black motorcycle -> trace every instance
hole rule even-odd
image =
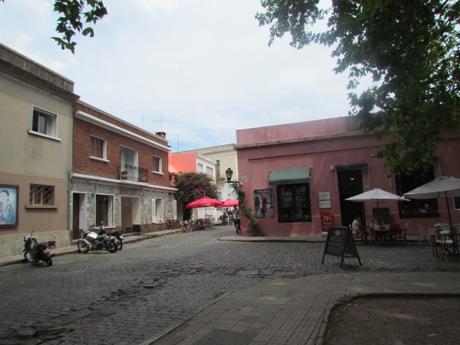
[[[46,266],[51,266],[53,263],[51,258],[55,255],[50,253],[49,248],[55,247],[56,243],[55,241],[48,241],[38,242],[36,238],[31,233],[24,237],[24,247],[23,252],[25,261],[34,264],[38,264],[41,262],[45,263]]]

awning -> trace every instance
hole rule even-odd
[[[362,164],[341,165],[336,165],[335,167],[336,171],[346,171],[363,170],[367,170],[368,168],[368,164],[366,163],[364,163]]]
[[[281,185],[303,183],[308,183],[310,176],[310,167],[302,167],[300,168],[276,169],[271,171],[269,177],[269,185]]]

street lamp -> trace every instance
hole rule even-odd
[[[226,178],[228,180],[226,181],[230,183],[233,175],[233,170],[229,167],[225,172]]]

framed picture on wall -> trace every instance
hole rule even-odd
[[[18,217],[18,186],[10,185],[6,185],[0,184],[0,227],[17,227]]]
[[[262,190],[254,190],[254,197],[255,207],[256,219],[274,218],[274,209],[272,191],[271,189],[264,189]]]

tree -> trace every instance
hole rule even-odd
[[[186,205],[190,202],[202,197],[207,196],[213,198],[217,198],[217,190],[216,186],[213,181],[208,175],[201,173],[191,173],[183,173],[179,175],[176,184],[176,188],[178,189],[176,193],[176,199],[182,202]]]
[[[330,8],[326,10],[319,8],[319,0],[261,0],[265,12],[256,15],[260,25],[270,25],[270,45],[278,38],[289,32],[292,38],[291,45],[299,49],[313,42],[333,47],[332,56],[337,58],[336,73],[349,71],[349,97],[352,108],[351,114],[359,117],[364,129],[377,135],[384,143],[377,156],[385,159],[387,165],[393,173],[408,173],[424,168],[430,168],[434,163],[434,154],[441,136],[441,130],[454,126],[458,127],[460,123],[460,1],[444,0],[333,0]],[[366,76],[372,77],[373,84],[359,96],[354,90],[359,84],[359,79]],[[329,15],[326,32],[314,32],[313,25],[325,17]]]
[[[81,35],[93,37],[94,35],[94,30],[89,24],[94,24],[108,13],[106,8],[104,5],[102,0],[54,0],[54,11],[58,13],[59,15],[57,22],[56,32],[62,36],[51,38],[63,49],[67,49],[74,53],[76,44],[74,40],[75,35],[81,32]]]

